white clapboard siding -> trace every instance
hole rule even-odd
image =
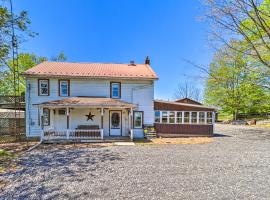
[[[153,81],[125,80],[115,80],[81,79],[70,79],[70,97],[79,96],[91,96],[110,97],[110,82],[121,82],[121,100],[131,103],[135,103],[138,107],[137,110],[144,112],[144,124],[153,124],[154,120],[154,110],[153,106],[154,94],[154,85]],[[41,134],[41,130],[38,124],[38,107],[33,105],[39,103],[66,98],[68,97],[60,97],[58,90],[58,79],[54,78],[50,78],[50,96],[38,96],[38,78],[27,78],[26,81],[29,86],[30,84],[30,90],[26,90],[26,127],[28,136],[37,136]],[[59,124],[54,124],[54,127],[62,128],[66,122],[63,116],[59,117],[56,112],[56,114],[51,113],[51,117],[52,115]],[[79,111],[71,111],[71,128],[77,128],[75,127],[79,122],[77,121],[81,118],[77,115]],[[122,115],[122,125],[124,136],[128,131],[128,127],[127,116]],[[109,116],[105,112],[104,119],[104,134],[107,134],[109,130]],[[136,130],[136,135],[143,135],[143,130]],[[84,116],[86,109],[80,116]],[[47,79],[49,78],[45,77]]]

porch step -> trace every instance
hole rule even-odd
[[[157,133],[155,132],[147,132],[149,133],[145,133],[145,137],[148,139],[152,138],[156,138],[157,137]]]
[[[130,142],[131,141],[130,137],[126,136],[121,136],[123,137],[104,137],[103,141],[106,142]]]

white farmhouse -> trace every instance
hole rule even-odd
[[[148,57],[144,64],[136,64],[132,62],[128,64],[96,63],[80,63],[58,62],[44,62],[28,70],[23,74],[26,79],[26,131],[28,137],[39,136],[43,139],[93,139],[101,139],[115,136],[120,137],[141,138],[144,136],[143,129],[144,125],[154,125],[154,83],[158,78],[154,71],[151,69]]]

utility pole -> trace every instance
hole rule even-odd
[[[14,21],[14,17],[12,0],[9,0],[10,4],[11,20],[11,28],[12,34],[11,38],[12,48],[12,64],[13,80],[14,100],[14,107],[15,119],[15,123],[14,125],[16,137],[19,133],[20,129],[20,97],[19,99],[20,93],[20,76],[18,60],[18,42],[17,38],[15,34]]]

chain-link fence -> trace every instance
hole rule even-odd
[[[20,141],[24,141],[26,140],[25,131],[25,111],[24,113],[25,101],[24,96],[0,96],[0,143],[16,142]]]
[[[14,110],[2,109],[0,109],[0,143],[14,142],[21,141],[25,140],[25,124],[24,111],[20,111],[20,118],[14,118]],[[4,110],[5,112],[2,111]]]

